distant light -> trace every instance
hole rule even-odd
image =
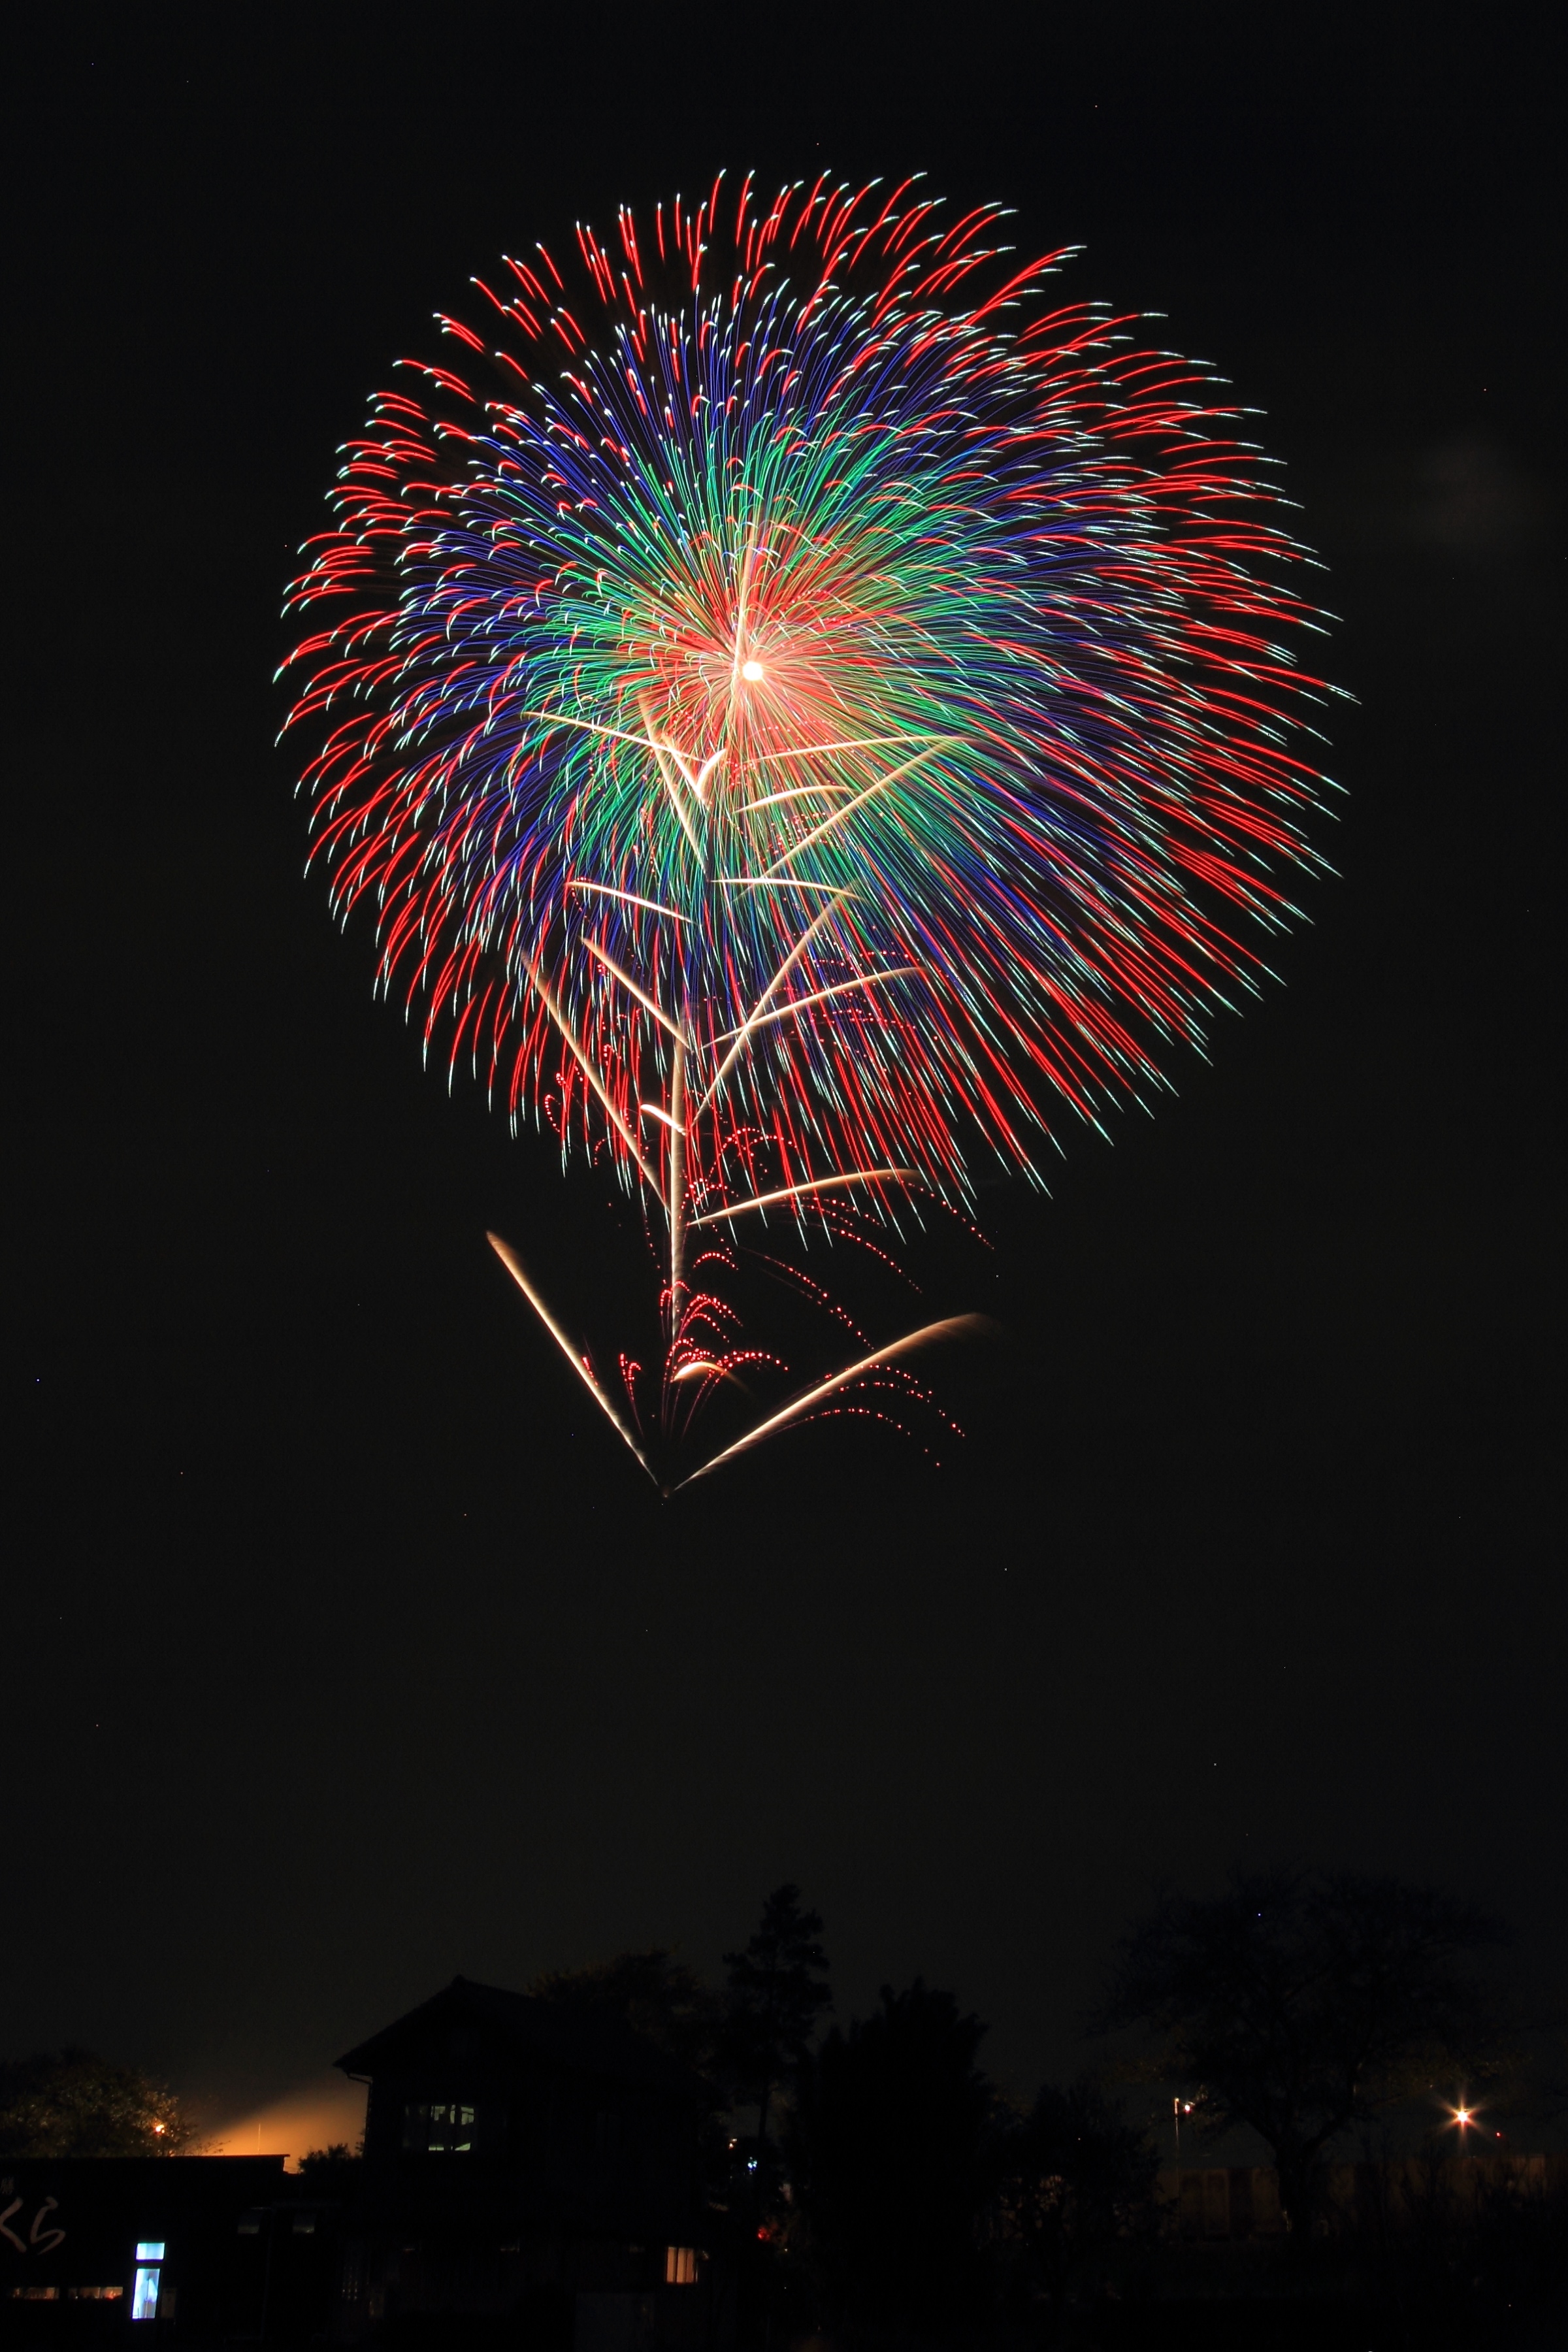
[[[743,678],[750,682],[758,682],[764,677],[763,665],[753,659],[746,662],[742,665],[741,674]]]
[[[135,2251],[135,2260],[140,2263],[158,2263],[163,2260],[165,2252],[165,2242],[138,2242]]]
[[[1456,2112],[1456,2122],[1462,2126],[1468,2126],[1472,2119],[1471,2111],[1462,2107]]]

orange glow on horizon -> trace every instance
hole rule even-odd
[[[297,2171],[300,2158],[310,2150],[340,2143],[356,2146],[363,2131],[365,2085],[329,2075],[300,2084],[294,2090],[237,2116],[232,2114],[197,2143],[201,2153],[238,2155],[284,2154],[287,2170]]]

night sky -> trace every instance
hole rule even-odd
[[[1019,2089],[1081,2063],[1080,2018],[1110,1942],[1152,1888],[1283,1855],[1433,1878],[1509,1916],[1531,1979],[1568,1935],[1556,1435],[1559,1061],[1548,921],[1561,869],[1560,286],[1544,8],[1120,11],[1029,7],[394,11],[333,6],[41,11],[15,55],[12,479],[10,1055],[16,1531],[0,1597],[5,1771],[0,2055],[77,2039],[167,2074],[215,2118],[283,2091],[458,1971],[503,1984],[656,1940],[710,1969],[784,1877],[824,1911],[842,2014],[920,1970],[992,2020],[989,2063]],[[1012,203],[1020,245],[1084,244],[1067,290],[1169,314],[1159,333],[1234,379],[1328,563],[1345,817],[1268,999],[1172,1068],[1177,1097],[1069,1144],[1047,1200],[1014,1184],[981,1195],[991,1254],[931,1250],[931,1298],[998,1316],[1003,1339],[932,1369],[966,1435],[930,1460],[890,1431],[843,1423],[801,1431],[667,1505],[586,1404],[483,1243],[489,1225],[523,1245],[563,1308],[610,1336],[616,1297],[605,1189],[421,1067],[418,1035],[372,997],[368,930],[333,931],[277,732],[280,592],[368,394],[499,252],[710,178],[721,163],[761,177],[927,173],[955,200]]]

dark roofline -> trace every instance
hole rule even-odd
[[[336,2068],[351,2075],[373,2077],[395,2063],[396,2050],[411,2030],[445,2015],[463,2016],[490,2028],[517,2050],[576,2074],[635,2083],[706,2105],[713,2095],[700,2076],[617,2018],[583,2014],[561,2005],[500,1988],[479,1984],[459,1975],[432,1996],[334,2061]]]

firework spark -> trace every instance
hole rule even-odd
[[[668,1455],[747,1352],[716,1342],[725,1312],[690,1280],[693,1241],[748,1218],[894,1220],[915,1194],[965,1210],[978,1158],[1034,1175],[1063,1115],[1100,1125],[1112,1102],[1161,1086],[1160,1061],[1261,977],[1260,940],[1292,919],[1289,876],[1321,864],[1307,838],[1324,785],[1305,754],[1309,708],[1331,690],[1300,668],[1294,647],[1318,618],[1290,583],[1305,554],[1270,516],[1277,494],[1207,371],[1134,341],[1129,320],[1046,299],[1063,252],[1019,265],[990,205],[952,222],[921,186],[725,191],[577,234],[568,265],[540,247],[479,289],[478,324],[442,319],[460,364],[412,362],[344,453],[332,527],[310,544],[290,605],[309,619],[291,723],[317,732],[304,780],[337,914],[374,909],[382,989],[397,992],[519,1118],[547,1118],[566,1152],[606,1153],[659,1230],[665,1320],[658,1441]],[[922,1330],[827,1379],[700,1466],[710,1469],[925,1337]],[[500,1244],[508,1268],[650,1475],[656,1475],[631,1386],[633,1429]]]

